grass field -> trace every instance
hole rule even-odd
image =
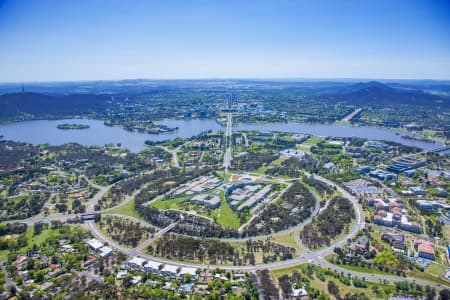
[[[280,166],[282,162],[286,160],[288,158],[284,157],[279,157],[271,162],[266,166],[262,166],[255,171],[259,177],[260,174],[264,174],[269,167],[270,169],[270,166]]]
[[[25,235],[26,235],[28,244],[25,248],[30,248],[35,244],[38,246],[42,245],[48,238],[58,233],[59,232],[56,228],[56,230],[50,228],[48,229],[42,230],[42,232],[34,237],[34,230],[33,226],[28,226]],[[1,251],[0,252],[0,260],[7,260],[7,255],[8,257],[9,250],[3,250]]]
[[[132,201],[131,201],[125,205],[122,206],[106,212],[106,213],[111,214],[119,214],[126,215],[138,218],[138,219],[142,219],[142,218],[137,212],[134,205],[135,205],[135,203],[133,199]]]
[[[367,295],[371,299],[387,299],[390,297],[384,292],[379,294],[375,294],[372,289],[373,286],[377,286],[379,290],[384,291],[390,290],[392,291],[394,290],[393,286],[382,285],[377,283],[366,282],[368,288],[357,288],[351,285],[349,286],[343,284],[336,278],[330,275],[326,275],[324,282],[320,280],[314,275],[310,282],[310,286],[317,289],[327,292],[327,285],[328,281],[334,281],[339,288],[340,295],[344,295],[348,293],[363,293]],[[308,264],[303,264],[285,269],[270,270],[271,274],[274,281],[278,281],[278,278],[285,274],[291,275],[294,270],[296,270],[302,273],[306,270]]]
[[[220,209],[216,210],[217,211],[216,218],[216,222],[221,225],[224,226],[235,229],[239,228],[241,224],[239,219],[235,214],[230,207],[228,203],[225,199],[223,190],[220,193],[221,200],[221,204]]]
[[[296,147],[296,149],[304,152],[310,153],[311,151],[310,147],[305,145],[300,145]]]
[[[187,200],[193,196],[183,196],[181,197],[174,198],[166,200],[165,200],[161,198],[151,203],[150,205],[159,209],[165,210],[168,209],[177,209],[181,208],[178,205],[178,204]]]
[[[374,269],[369,268],[365,267],[353,266],[348,265],[336,264],[336,266],[339,266],[345,269],[352,271],[366,273],[371,274],[388,275],[392,275],[391,273],[380,271],[374,268]],[[329,261],[331,264],[330,257],[331,259],[331,255],[329,255],[325,257],[327,261]]]
[[[441,278],[439,278],[427,272],[413,271],[411,271],[407,273],[408,278],[409,277],[412,277],[430,281],[433,282],[435,282],[441,284],[447,285],[449,284],[448,281],[445,280]]]
[[[228,203],[225,199],[223,190],[220,193],[221,200],[221,204],[220,208],[212,210],[211,213],[207,214],[197,211],[198,214],[214,219],[215,219],[218,224],[231,228],[235,229],[239,228],[241,224],[239,219],[230,207]],[[159,209],[163,210],[170,209],[174,209],[178,210],[182,209],[178,204],[187,200],[193,196],[183,196],[167,200],[159,199],[151,203],[151,205]]]
[[[298,249],[298,246],[294,238],[294,232],[292,231],[283,233],[279,234],[276,234],[272,236],[272,241],[283,245],[288,246],[293,248]]]
[[[314,136],[314,135],[312,136],[304,142],[303,143],[303,144],[308,145],[313,145],[311,146],[315,145],[320,142],[324,140],[325,139],[324,137]]]
[[[445,266],[436,263],[432,263],[425,271],[427,273],[432,275],[436,277],[440,277],[441,275],[445,270],[446,269]]]

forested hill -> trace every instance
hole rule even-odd
[[[412,105],[450,107],[450,98],[442,96],[433,95],[419,90],[405,89],[394,88],[380,82],[372,81],[373,82],[359,83],[353,85],[347,86],[339,91],[332,94],[322,96],[321,98],[330,101],[342,101],[359,106],[381,106],[401,104]]]
[[[105,111],[111,98],[110,96],[106,95],[84,94],[60,95],[50,95],[28,92],[23,93],[12,93],[0,95],[0,120],[10,120],[25,115],[31,115],[36,118],[49,116],[60,117],[70,116],[84,114],[101,111]]]

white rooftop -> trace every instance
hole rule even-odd
[[[187,267],[183,267],[182,269],[181,267],[180,274],[184,275],[185,274],[187,274],[196,275],[197,269],[198,268]]]
[[[107,246],[103,246],[103,247],[99,249],[100,253],[100,256],[105,256],[110,254],[111,252],[112,254],[112,248],[111,248]]]
[[[177,274],[178,268],[177,266],[171,265],[166,264],[166,266],[165,264],[162,270],[163,272],[167,272],[175,274]]]
[[[143,266],[146,261],[145,259],[138,257],[134,256],[133,258],[132,256],[132,260],[131,258],[128,263],[130,264],[134,264],[139,266]]]
[[[103,248],[103,243],[96,239],[91,239],[86,242],[88,245],[89,246],[95,250],[97,250],[101,248],[102,246]]]
[[[162,264],[154,261],[149,260],[151,261],[148,261],[144,267],[153,268],[151,269],[156,269],[156,270],[160,268],[158,267]]]

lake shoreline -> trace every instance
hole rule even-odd
[[[58,145],[73,142],[88,146],[93,145],[102,146],[109,143],[120,143],[133,152],[139,152],[146,149],[145,140],[157,142],[179,138],[188,138],[209,130],[222,131],[226,128],[220,125],[215,119],[163,119],[155,122],[155,124],[164,125],[170,128],[180,128],[175,132],[160,133],[152,134],[126,131],[123,127],[104,125],[103,121],[95,119],[47,119],[41,120],[24,121],[6,124],[0,124],[0,135],[4,135],[4,139],[35,144],[47,144]],[[317,123],[301,123],[287,122],[281,123],[247,124],[240,123],[233,126],[233,131],[247,131],[251,130],[296,133],[342,138],[349,137],[357,137],[372,140],[383,140],[428,150],[432,150],[440,147],[444,144],[436,139],[432,144],[416,140],[405,139],[400,136],[405,134],[402,131],[376,127],[344,125],[332,123],[327,124]],[[56,126],[62,123],[74,123],[91,127],[83,130],[58,130]]]

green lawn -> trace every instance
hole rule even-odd
[[[293,231],[289,231],[289,232],[282,233],[280,234],[276,234],[272,236],[272,241],[287,246],[297,249],[298,249],[298,246],[296,242],[295,243],[294,233]]]
[[[394,275],[391,273],[380,271],[378,269],[374,268],[373,269],[371,268],[356,266],[346,265],[339,264],[335,264],[335,265],[351,271],[366,273],[370,274],[389,275]],[[325,257],[327,261],[328,261],[331,263],[330,259],[330,255],[326,256],[328,257]]]
[[[60,232],[58,229],[53,229],[49,228],[44,230],[39,234],[35,236],[34,235],[34,227],[32,226],[28,226],[25,234],[27,239],[28,244],[25,248],[30,248],[35,244],[39,246],[43,244],[48,238]],[[9,252],[9,250],[1,250],[0,253],[0,260],[7,260],[7,256]]]
[[[236,229],[240,227],[240,220],[232,210],[229,205],[224,196],[224,192],[222,190],[220,193],[221,201],[221,203],[220,210],[216,210],[218,211],[216,215],[216,222],[221,225],[227,227]]]
[[[432,263],[425,271],[427,273],[437,277],[440,277],[441,275],[445,270],[446,269],[445,266],[436,263]]]
[[[8,256],[9,250],[1,250],[0,253],[0,260],[6,261]]]
[[[308,145],[315,145],[324,140],[325,139],[324,137],[314,136],[314,135],[312,136],[304,142],[303,143],[303,144]]]
[[[303,145],[299,145],[301,146],[297,146],[296,149],[304,152],[310,153],[311,151],[310,147]]]
[[[274,160],[269,164],[275,166],[280,166],[282,162],[286,160],[288,158],[284,157],[279,157],[278,159]]]
[[[391,291],[395,288],[391,285],[384,285],[379,283],[373,282],[366,282],[368,288],[357,288],[351,285],[347,286],[342,283],[336,278],[332,276],[328,275],[325,276],[325,281],[320,281],[317,277],[315,273],[311,279],[310,277],[310,286],[316,289],[323,290],[325,294],[329,294],[327,290],[327,284],[329,280],[334,281],[339,288],[340,292],[340,295],[344,295],[347,293],[363,293],[367,295],[371,299],[387,299],[390,297],[387,295],[388,291]],[[271,270],[270,272],[274,280],[277,281],[279,277],[285,274],[291,275],[294,270],[301,272],[305,277],[306,275],[304,272],[308,264],[303,264],[285,269],[281,269]],[[374,292],[372,287],[377,286],[378,289],[384,292],[378,295]],[[326,270],[322,268],[323,272]]]
[[[187,200],[191,198],[193,196],[184,196],[175,198],[165,200],[162,198],[155,201],[150,204],[152,206],[162,210],[171,209],[179,209],[179,208],[178,204]]]
[[[422,272],[415,270],[416,271],[411,271],[407,273],[407,276],[417,278],[434,282],[441,284],[448,285],[448,281],[445,280],[441,278],[439,278],[426,272]]]
[[[142,218],[138,213],[135,208],[135,201],[133,200],[131,201],[125,205],[122,206],[106,212],[104,213],[111,214],[119,214],[126,215],[138,218],[138,219],[142,219]]]

